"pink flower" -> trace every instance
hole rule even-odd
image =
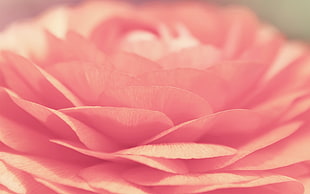
[[[242,7],[221,7],[197,2],[165,3],[136,5],[111,1],[89,1],[74,8],[57,8],[33,20],[12,26],[0,34],[0,46],[2,51],[0,57],[0,193],[49,194],[103,194],[107,193],[138,194],[162,194],[195,193],[218,194],[262,193],[267,194],[284,193],[295,194],[310,193],[310,132],[309,128],[310,104],[310,54],[306,45],[286,40],[280,33],[270,26],[259,22],[254,14]]]

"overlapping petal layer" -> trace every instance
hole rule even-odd
[[[269,25],[260,23],[253,13],[242,7],[219,7],[200,2],[156,3],[134,5],[125,2],[107,1],[90,1],[75,7],[60,8],[50,11],[28,23],[17,25],[0,34],[0,193],[95,194],[168,194],[191,193],[224,194],[232,193],[271,194],[279,193],[309,194],[310,160],[310,133],[309,129],[310,103],[309,77],[310,53],[307,45],[286,40],[279,32]],[[29,38],[29,34],[37,35],[37,39]]]

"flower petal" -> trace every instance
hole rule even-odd
[[[308,114],[309,116],[310,104],[310,94],[305,94],[307,95],[301,96],[293,101],[291,105],[288,107],[287,108],[280,119],[284,121],[287,120],[292,120],[300,118],[304,118],[306,121]]]
[[[279,54],[278,58],[273,67],[270,74],[275,74],[267,80],[265,84],[261,87],[259,91],[255,92],[251,97],[253,97],[248,101],[252,106],[259,103],[264,103],[279,97],[291,95],[294,92],[303,91],[309,86],[308,84],[309,77],[308,79],[309,72],[308,65],[310,62],[309,51],[304,48],[300,45],[290,45],[291,47],[287,48]],[[285,82],[287,84],[281,84]]]
[[[92,31],[102,22],[109,19],[109,18],[124,14],[128,16],[133,6],[127,2],[117,1],[93,1],[89,2],[80,2],[79,6],[76,6],[68,12],[69,16],[68,21],[68,26],[71,30],[79,33],[85,36],[85,37],[89,37]]]
[[[146,139],[151,137],[173,126],[172,121],[166,116],[162,113],[155,111],[146,110],[142,109],[124,108],[120,107],[100,107],[93,106],[89,107],[81,107],[65,109],[60,111],[92,127],[97,130],[101,133],[119,143],[120,144],[130,146],[137,145]]]
[[[111,160],[116,161],[119,159],[125,159],[133,161],[153,168],[168,172],[175,173],[182,173],[187,172],[187,168],[183,161],[176,160],[172,160],[161,158],[155,158],[138,155],[124,154],[113,153],[109,153],[94,151],[83,148],[79,145],[77,145],[71,142],[60,140],[50,140],[53,142],[58,144],[72,149],[83,154],[94,157],[106,160]]]
[[[255,153],[256,151],[272,145],[288,137],[297,131],[300,127],[302,123],[300,122],[294,122],[288,123],[271,129],[256,137],[252,139],[240,147],[238,148],[238,152],[234,155],[226,157],[219,158],[215,158],[199,160],[193,160],[187,161],[187,166],[191,172],[205,172],[210,170],[219,169],[226,167],[238,161],[250,154]]]
[[[36,193],[56,194],[55,192],[37,182],[30,175],[18,170],[11,167],[0,161],[0,183],[11,191],[17,193],[21,194]],[[1,194],[2,192],[0,188]]]
[[[36,120],[40,122],[41,126],[37,126],[34,128],[42,129],[42,124],[47,127],[41,132],[49,134],[52,132],[52,134],[56,134],[65,139],[80,141],[90,148],[93,149],[106,150],[106,151],[118,149],[118,145],[114,142],[109,139],[99,132],[87,126],[81,122],[60,112],[35,103],[30,102],[16,97],[15,98],[12,94],[8,97],[18,106],[17,110],[20,108],[25,111],[21,117],[22,122],[28,121],[27,122],[31,121],[37,123]],[[12,111],[15,115],[17,112]],[[39,145],[37,149],[41,149]],[[31,142],[29,145],[32,146]],[[30,139],[34,138],[29,137]],[[9,107],[12,108],[12,106]]]
[[[92,187],[96,189],[102,190],[114,193],[123,194],[127,193],[144,194],[149,194],[149,193],[146,189],[128,182],[121,177],[120,174],[126,167],[127,166],[123,167],[115,164],[111,164],[107,163],[108,164],[102,164],[84,169],[80,171],[79,176],[86,180],[88,184]]]
[[[116,69],[118,71],[134,76],[144,73],[159,70],[162,68],[158,64],[141,56],[131,53],[124,52],[120,52],[109,56],[109,60],[111,64],[112,68]]]
[[[47,71],[57,78],[61,82],[66,86],[81,99],[88,104],[96,104],[99,97],[101,93],[110,88],[117,88],[122,87],[134,82],[134,78],[127,75],[108,68],[102,65],[97,65],[92,63],[77,61],[68,62],[56,64],[47,68]]]
[[[56,130],[50,130],[49,126],[44,123],[40,123],[36,118],[24,111],[25,109],[31,112],[37,113],[42,113],[35,105],[34,103],[28,102],[16,97],[12,94],[4,90],[0,90],[0,121],[1,125],[0,130],[0,138],[2,143],[15,150],[20,152],[43,156],[50,158],[60,159],[66,161],[76,161],[78,158],[80,162],[90,162],[90,158],[84,157],[79,154],[72,152],[72,150],[66,148],[60,147],[49,141],[49,140],[57,135],[53,132],[59,132]],[[70,139],[70,133],[63,132],[62,135],[67,134]],[[54,127],[60,127],[63,125],[58,125],[55,123]],[[41,115],[41,119],[45,119],[43,115]],[[67,128],[60,128],[65,131]]]
[[[227,84],[221,79],[217,76],[210,72],[203,71],[195,69],[187,68],[182,68],[178,69],[150,72],[137,77],[137,78],[141,80],[141,84],[145,85],[160,86],[171,86],[187,90],[197,94],[206,99],[210,104],[215,111],[223,108],[224,107],[228,97],[227,94]]]
[[[224,25],[226,29],[224,32],[226,33],[223,39],[225,40],[224,46],[225,56],[229,58],[233,58],[239,55],[242,51],[247,49],[253,42],[259,25],[256,15],[252,12],[242,7],[228,7],[223,13],[224,21],[222,25]]]
[[[124,177],[131,182],[139,185],[154,186],[188,186],[192,185],[192,186],[196,185],[200,186],[203,185],[207,186],[208,185],[212,186],[216,185],[218,186],[226,184],[236,183],[254,180],[260,177],[254,173],[246,173],[238,172],[240,173],[233,172],[235,173],[227,172],[210,173],[198,174],[173,174],[153,169],[146,167],[140,167],[131,169],[125,172]]]
[[[204,192],[217,193],[230,193],[229,191],[233,192],[239,190],[233,188],[240,188],[239,192],[243,190],[246,191],[256,191],[257,187],[261,186],[262,190],[270,188],[274,188],[274,191],[285,191],[285,188],[294,193],[302,194],[303,188],[302,184],[291,178],[284,176],[258,172],[219,172],[196,174],[172,174],[144,167],[140,167],[136,168],[133,168],[126,171],[123,176],[127,180],[138,185],[149,186],[153,186],[155,193],[200,193]],[[275,184],[280,184],[279,187]],[[262,191],[259,188],[258,191]]]
[[[183,161],[177,160],[173,160],[162,158],[155,158],[143,156],[135,155],[123,155],[125,154],[119,156],[131,160],[159,170],[172,173],[184,173],[188,172],[188,169],[186,165]]]
[[[17,92],[21,96],[26,99],[37,102],[46,106],[53,107],[51,108],[69,107],[73,105],[80,105],[79,101],[76,97],[54,78],[43,70],[23,57],[7,52],[3,52],[2,55],[6,62],[0,62],[0,70],[4,77],[4,81],[8,87]],[[51,95],[54,98],[50,98]]]
[[[47,187],[51,189],[57,193],[66,194],[96,194],[93,192],[84,190],[75,188],[73,187],[66,186],[59,184],[44,180],[45,179],[36,178],[34,179]],[[109,194],[107,193],[101,193],[104,194]]]
[[[219,169],[230,165],[252,153],[255,153],[255,151],[262,149],[266,147],[271,146],[275,143],[283,139],[287,138],[294,133],[299,129],[302,123],[300,122],[294,122],[279,126],[275,128],[272,128],[268,131],[252,139],[240,147],[238,148],[238,152],[234,155],[230,157],[224,157],[219,159],[215,159],[195,160],[187,161],[187,164],[190,170],[196,172],[204,172],[213,169]]]
[[[258,88],[259,84],[258,84],[261,80],[268,67],[269,63],[261,63],[250,61],[227,61],[215,65],[206,70],[210,71],[218,76],[228,83],[229,106],[225,108],[231,108],[240,107],[244,106],[244,100],[250,94]]]
[[[76,136],[71,129],[62,124],[58,121],[52,118],[50,113],[52,109],[47,108],[41,105],[28,101],[24,100],[20,98],[15,94],[11,91],[6,89],[1,88],[0,92],[1,100],[1,110],[6,110],[5,112],[1,112],[1,115],[10,118],[14,117],[16,123],[23,124],[30,126],[34,128],[41,129],[45,127],[36,122],[36,118],[42,124],[46,126],[48,130],[44,131],[42,129],[41,133],[45,133],[50,134],[49,129],[52,133],[64,138],[66,138],[74,140],[78,140]],[[52,127],[57,126],[59,127]]]
[[[294,133],[288,137],[281,140],[263,149],[256,151],[233,164],[229,168],[233,169],[254,170],[260,170],[271,169],[286,166],[300,162],[306,161],[310,160],[310,154],[308,150],[310,143],[309,139],[310,133],[308,127],[303,126]]]
[[[305,177],[300,178],[300,180],[304,186],[305,189],[304,194],[309,194],[310,192],[310,180],[309,176]]]
[[[89,156],[94,157],[105,160],[113,159],[116,157],[112,154],[107,152],[99,151],[101,152],[97,151],[91,150],[84,146],[80,144],[74,142],[63,140],[58,140],[52,139],[54,140],[49,140],[52,142],[62,146],[65,147],[69,148],[85,155]]]
[[[121,41],[130,31],[141,30],[156,34],[156,29],[154,29],[154,26],[149,23],[142,20],[139,20],[133,17],[123,17],[119,16],[117,17],[109,18],[108,20],[104,21],[94,29],[90,37],[90,38],[97,46],[99,48],[105,52],[108,53],[115,51],[115,49],[119,47]]]
[[[261,126],[263,126],[267,119],[258,113],[250,110],[242,109],[234,109],[216,113],[183,123],[163,132],[156,136],[144,142],[145,143],[151,143],[184,142],[196,142],[220,144],[229,146],[233,147],[237,147],[244,143],[248,141],[253,137],[262,131]],[[239,139],[242,134],[243,138]]]
[[[155,157],[171,159],[193,159],[210,158],[235,154],[236,150],[225,146],[210,144],[187,143],[170,143],[168,144],[155,144],[139,146],[119,151],[116,153],[123,154],[138,155],[150,157]]]
[[[151,87],[141,86],[130,86],[122,89],[116,90],[111,90],[107,92],[101,96],[101,105],[106,106],[121,106],[146,109],[159,111],[165,113],[174,123],[178,123],[203,116],[211,113],[211,109],[208,103],[202,98],[188,91],[172,87],[164,86],[155,86]]]
[[[267,26],[263,26],[256,32],[256,36],[252,45],[251,44],[249,49],[244,50],[244,51],[240,57],[241,60],[252,61],[256,61],[262,63],[267,63],[273,66],[274,61],[279,53],[280,53],[282,48],[283,48],[284,39],[282,35],[276,30],[272,27],[268,25]],[[267,73],[269,77],[272,69],[274,68],[270,67]]]
[[[55,65],[53,64],[61,63],[67,61],[82,61],[89,62],[97,64],[103,64],[106,60],[106,56],[101,51],[97,49],[95,45],[77,33],[72,31],[68,31],[66,35],[65,39],[60,39],[47,31],[45,35],[48,47],[47,55],[42,60],[38,59],[38,63],[45,67]]]
[[[87,183],[80,178],[77,174],[80,170],[81,166],[76,165],[71,163],[71,164],[64,163],[60,161],[51,160],[44,158],[30,156],[20,155],[13,154],[4,152],[0,152],[1,160],[13,167],[21,170],[40,178],[54,182],[74,187],[88,190],[92,190],[87,184]]]
[[[191,193],[200,193],[205,192],[209,194],[236,194],[245,193],[258,194],[265,193],[263,194],[285,193],[289,192],[290,193],[303,194],[304,188],[302,184],[298,181],[294,179],[288,177],[277,175],[266,176],[260,177],[254,180],[237,183],[219,185],[209,186],[180,186],[169,189],[162,189],[163,191],[171,193],[178,193],[182,192]]]
[[[43,134],[41,134],[34,130],[29,127],[20,125],[0,116],[0,121],[1,125],[0,132],[0,141],[9,147],[17,151],[30,154],[44,156],[50,158],[65,160],[69,160],[73,157],[76,159],[80,157],[73,153],[68,149],[64,149],[64,148],[54,144],[50,142],[48,137]]]
[[[204,43],[207,44],[219,46],[223,43],[223,38],[226,29],[224,27],[222,17],[219,17],[220,11],[216,9],[213,5],[209,5],[203,4],[196,2],[196,4],[185,1],[172,4],[167,4],[163,5],[154,3],[145,4],[147,5],[138,13],[140,17],[145,15],[150,16],[157,19],[172,29],[176,23],[180,23],[185,25],[190,31],[194,36]],[[204,20],[197,20],[197,18],[204,18]]]
[[[185,68],[193,68],[203,70],[209,67],[218,63],[221,59],[221,54],[220,50],[216,49],[215,47],[209,46],[194,46],[196,47],[185,48],[177,52],[172,53],[165,56],[158,60],[158,63],[161,64],[162,68],[166,69]]]
[[[11,191],[4,186],[0,185],[0,190],[2,194],[17,194],[15,192]]]

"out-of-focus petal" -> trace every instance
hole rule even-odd
[[[255,38],[258,26],[258,22],[255,14],[244,8],[235,7],[231,7],[224,10],[223,15],[225,19],[223,24],[227,28],[225,39],[224,47],[223,49],[227,58],[233,58],[239,55],[242,51],[246,49],[251,45]]]
[[[132,31],[141,30],[150,32],[156,34],[157,32],[156,28],[149,22],[141,20],[131,17],[122,17],[118,16],[120,17],[109,18],[111,19],[104,21],[96,28],[95,28],[90,37],[90,38],[97,46],[99,48],[105,52],[110,53],[112,53],[118,49],[121,44],[121,42],[126,36],[126,35]]]
[[[103,64],[106,58],[105,54],[98,50],[94,44],[75,32],[69,31],[63,39],[61,39],[50,33],[46,31],[45,37],[48,45],[46,55],[43,59],[38,59],[37,63],[44,67],[63,62],[68,61],[82,61],[91,62],[97,64]]]
[[[164,69],[183,68],[192,68],[199,69],[203,70],[209,67],[218,63],[222,59],[220,50],[214,47],[210,46],[195,46],[197,47],[193,47],[185,48],[177,52],[169,53],[171,54],[166,55],[157,61],[159,62]]]
[[[119,1],[108,0],[106,1],[88,1],[83,3],[78,6],[74,7],[68,11],[69,18],[68,19],[68,28],[73,31],[75,31],[87,37],[89,37],[94,29],[102,22],[110,18],[115,17],[121,15],[128,15],[133,11],[134,7],[127,3]]]
[[[56,183],[50,182],[40,178],[35,178],[35,180],[49,188],[57,193],[66,194],[95,194],[95,192],[88,191],[81,189],[73,188],[75,187],[66,186]],[[109,194],[107,193],[103,193],[103,192],[100,194]]]
[[[118,71],[134,76],[148,72],[156,71],[161,69],[160,65],[156,63],[141,56],[131,53],[121,52],[113,55],[109,55],[108,59],[110,63],[107,65],[111,65],[111,68],[115,69]]]

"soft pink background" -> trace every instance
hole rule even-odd
[[[206,1],[220,3],[235,3],[242,4],[248,6],[256,12],[262,19],[274,24],[282,31],[286,33],[289,37],[300,38],[310,40],[310,27],[309,22],[310,14],[309,10],[310,4],[309,0],[263,0],[201,0]],[[80,1],[86,1],[84,0],[0,0],[0,30],[4,28],[8,24],[13,21],[23,18],[38,14],[45,9],[56,5],[62,3],[76,3]],[[126,0],[135,2],[150,1],[148,0]],[[164,1],[170,1],[168,0],[161,0]],[[158,1],[160,0],[153,0]]]
[[[2,29],[11,22],[21,19],[25,18],[38,14],[43,11],[43,10],[61,3],[76,3],[82,0],[0,0],[0,29]]]

